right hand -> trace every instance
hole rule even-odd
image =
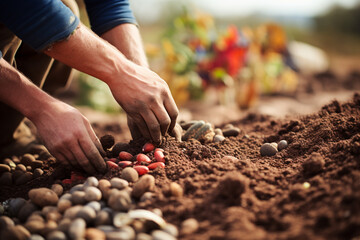
[[[76,166],[79,165],[89,174],[93,174],[97,171],[102,172],[106,172],[106,165],[100,153],[104,154],[101,145],[88,120],[76,109],[60,101],[56,100],[55,102],[50,103],[49,107],[45,107],[43,113],[33,117],[30,119],[34,123],[38,130],[38,134],[51,154],[63,164]]]
[[[147,68],[135,64],[129,61],[129,64],[119,77],[108,83],[114,97],[126,112],[128,115],[128,119],[130,118],[144,138],[150,139],[155,143],[161,143],[161,136],[164,136],[168,131],[171,132],[175,125],[178,114],[178,110],[167,83],[156,74]]]

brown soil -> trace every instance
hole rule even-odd
[[[352,100],[343,104],[335,101],[325,106],[317,113],[296,118],[278,119],[263,115],[252,114],[231,123],[242,130],[239,136],[227,138],[224,142],[219,143],[203,144],[195,140],[179,143],[170,138],[160,146],[166,151],[166,168],[151,172],[156,178],[156,198],[150,202],[139,204],[139,207],[152,208],[160,208],[163,212],[165,220],[180,226],[182,221],[188,218],[196,218],[200,224],[199,230],[193,234],[180,236],[181,239],[351,239],[360,236],[360,95],[355,94]],[[57,170],[22,186],[8,188],[0,187],[0,201],[10,197],[19,196],[25,197],[30,188],[50,185],[57,179],[69,178],[70,171]],[[284,139],[288,141],[289,146],[272,157],[261,157],[259,149],[264,142],[277,142]],[[169,185],[173,181],[179,183],[184,189],[184,196],[180,198],[168,197]],[[97,124],[95,129],[100,136],[110,132],[117,139],[121,139],[122,130],[112,131],[114,128]],[[131,153],[140,152],[143,141],[130,143],[126,148]],[[104,176],[108,178],[119,173],[110,172]]]

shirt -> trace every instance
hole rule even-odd
[[[4,24],[17,36],[37,51],[43,50],[55,42],[65,39],[71,35],[75,30],[79,23],[79,19],[74,15],[70,9],[63,4],[61,0],[0,0],[0,21]],[[92,30],[99,35],[120,24],[127,23],[132,23],[136,24],[135,18],[130,8],[129,0],[85,0],[86,7],[89,17]]]

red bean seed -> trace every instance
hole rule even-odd
[[[157,162],[163,162],[163,163],[165,162],[165,158],[163,152],[159,151],[155,151],[154,154],[154,158],[155,158]]]
[[[143,146],[142,151],[143,152],[147,153],[150,152],[155,149],[155,146],[151,143],[147,143]]]
[[[123,151],[119,153],[119,159],[122,161],[131,161],[133,157],[133,155],[125,151]]]
[[[152,164],[148,165],[148,168],[151,170],[158,168],[158,167],[165,168],[165,164],[162,162],[156,162],[154,163],[150,163]]]
[[[149,168],[145,166],[134,166],[133,168],[137,171],[140,176],[145,174],[149,172]]]

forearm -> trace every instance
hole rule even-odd
[[[2,58],[0,61],[0,101],[1,101],[22,113],[22,114],[30,119],[40,114],[39,111],[43,111],[47,108],[45,107],[58,100],[53,98],[39,88],[35,85],[21,73],[9,64]],[[39,106],[43,106],[40,109]]]
[[[122,24],[108,31],[101,35],[101,37],[117,48],[121,52],[125,55],[127,59],[141,66],[148,67],[148,62],[145,54],[141,37],[138,28],[133,24]]]

